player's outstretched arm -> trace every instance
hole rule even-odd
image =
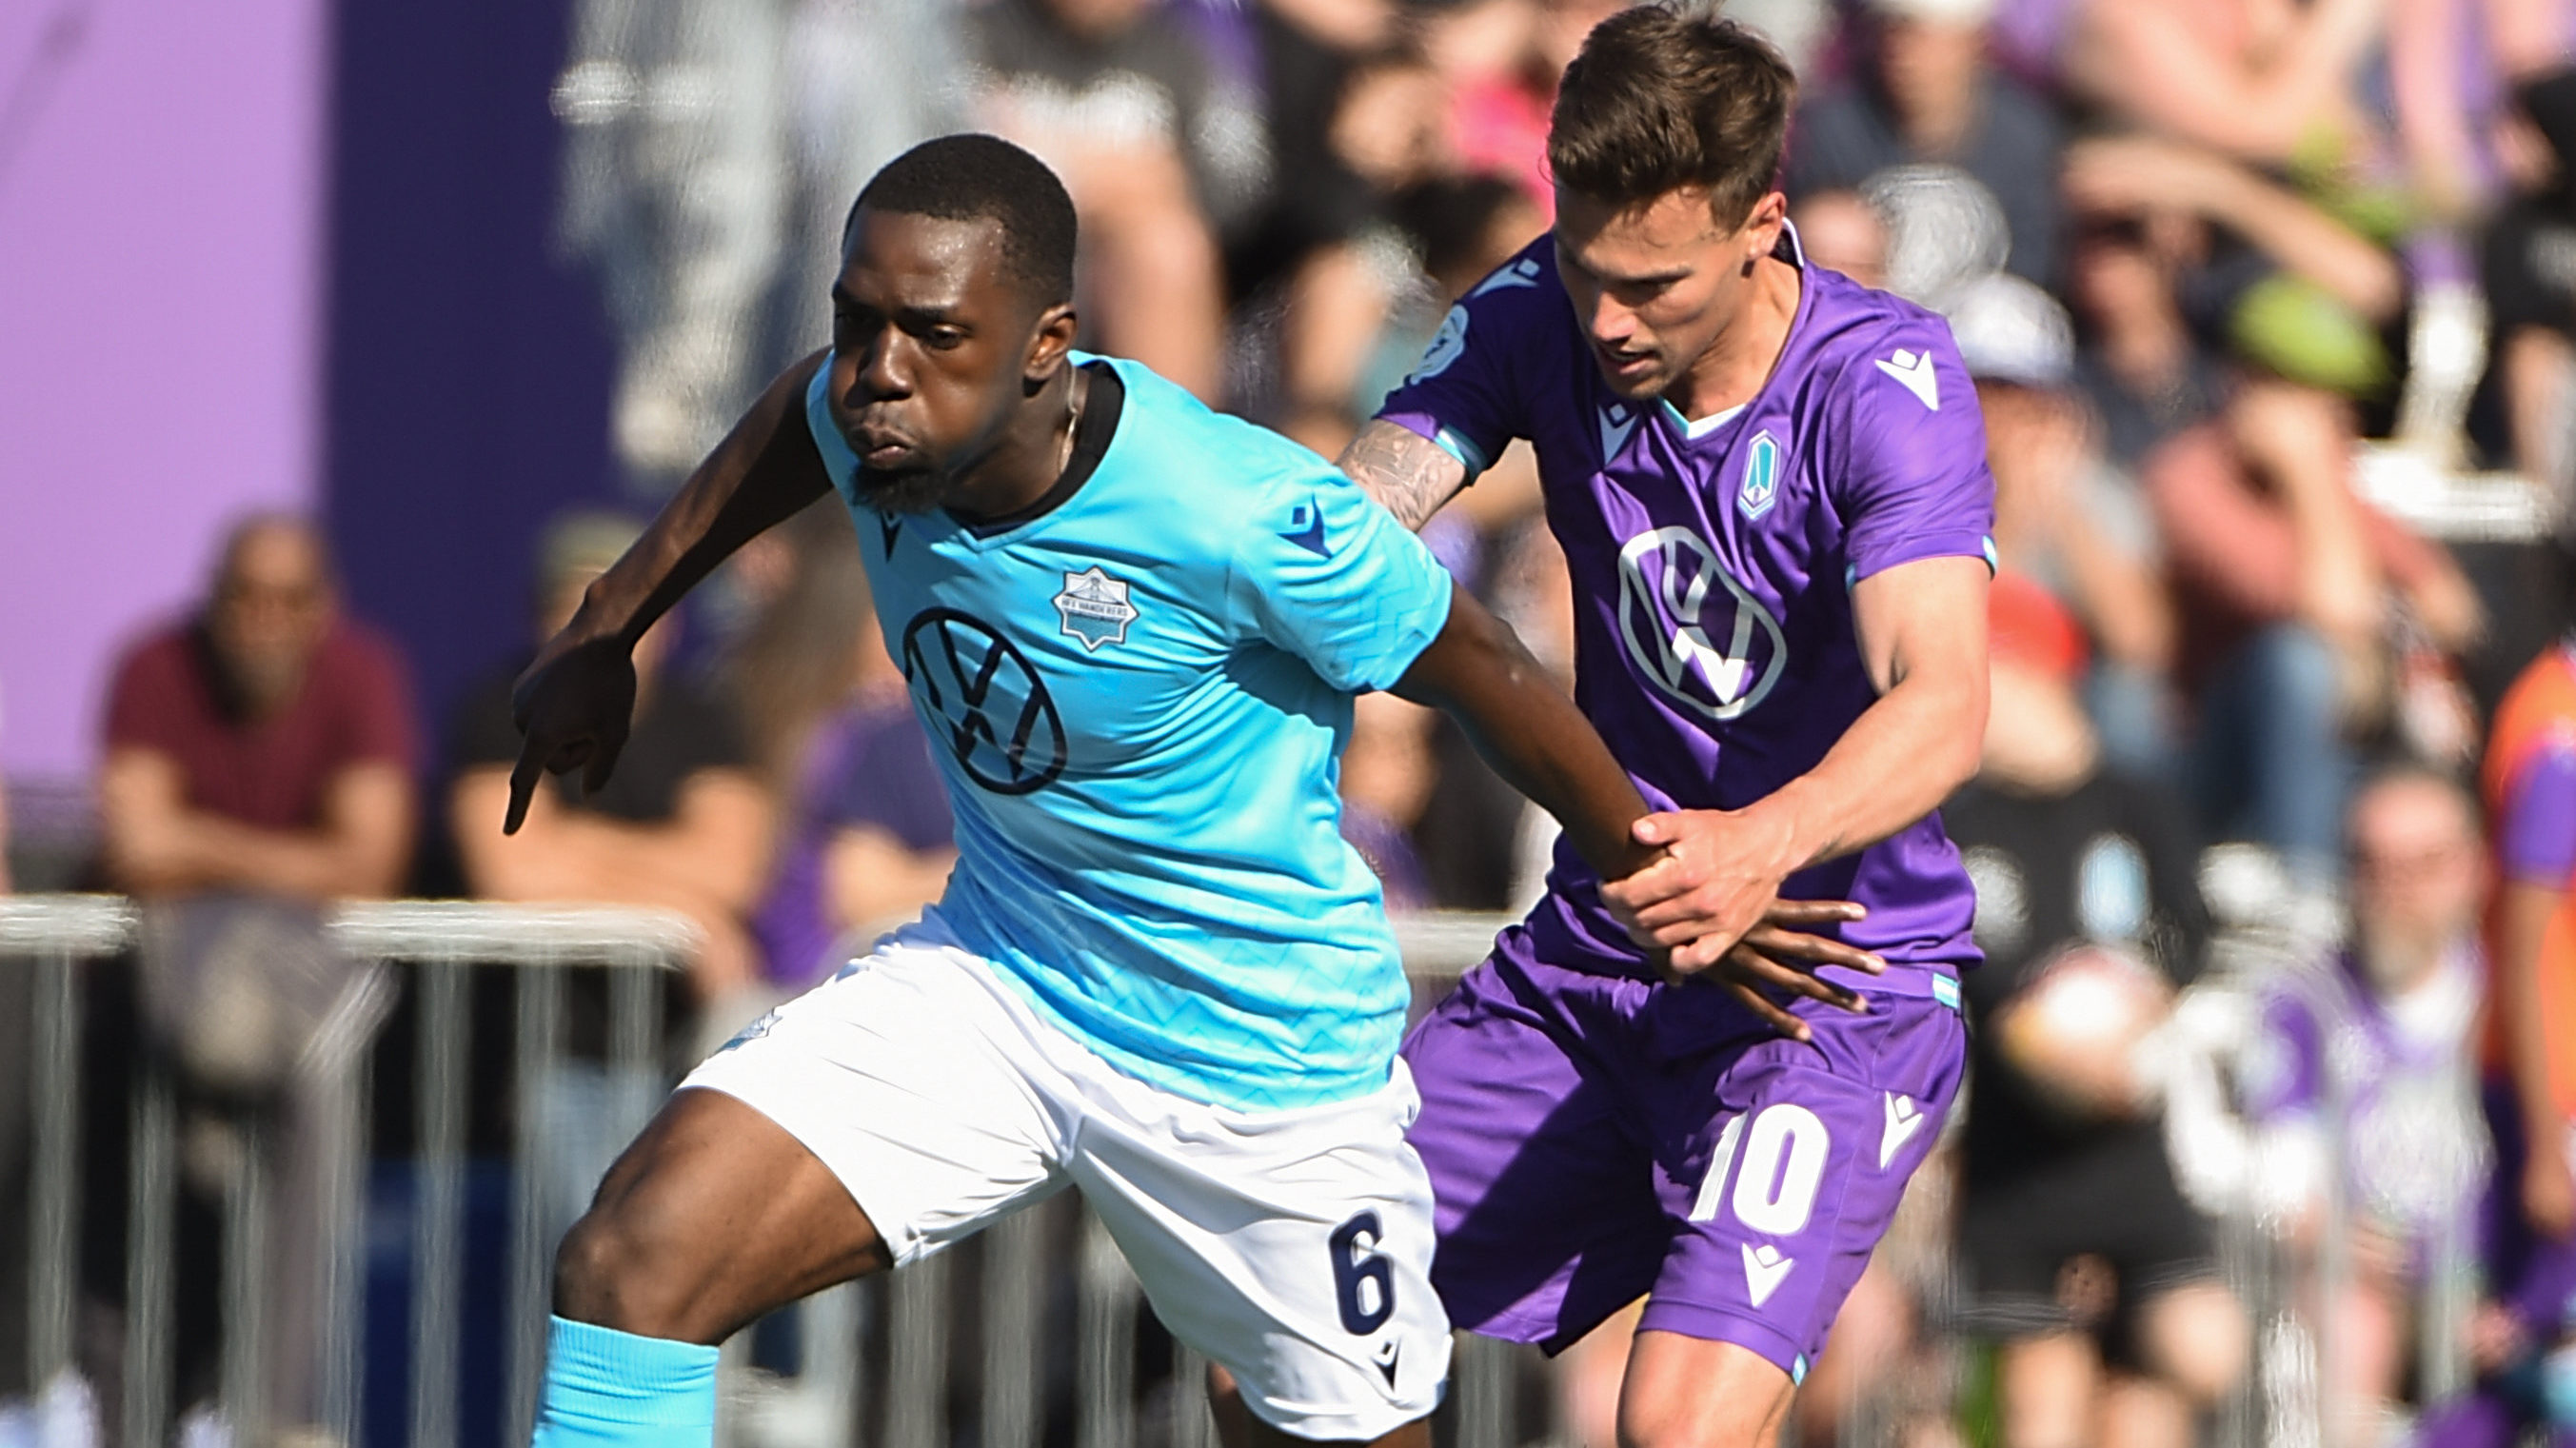
[[[1607,882],[1623,879],[1663,859],[1662,847],[1642,842],[1636,827],[1649,816],[1645,802],[1588,721],[1508,628],[1462,588],[1453,586],[1451,606],[1443,629],[1398,681],[1393,693],[1451,714],[1502,778],[1558,820],[1578,854]],[[1756,911],[1756,921],[1697,964],[1668,971],[1676,977],[1704,972],[1781,1031],[1802,1041],[1810,1035],[1805,1023],[1779,1006],[1766,992],[1787,992],[1854,1010],[1862,1007],[1856,994],[1812,976],[1814,965],[1833,964],[1878,974],[1885,964],[1866,952],[1806,931],[1859,919],[1862,907],[1842,901],[1795,902],[1772,899]]]
[[[1364,426],[1338,458],[1336,465],[1409,530],[1417,531],[1467,484],[1466,466],[1439,445],[1396,423],[1375,419]]]
[[[1934,557],[1904,564],[1862,579],[1853,590],[1855,626],[1867,668],[1880,696],[1845,732],[1816,768],[1741,811],[1679,811],[1651,816],[1635,827],[1638,840],[1666,848],[1666,858],[1628,878],[1605,883],[1603,897],[1641,943],[1672,948],[1679,969],[1706,962],[1752,921],[1790,873],[1882,840],[1927,815],[1976,771],[1987,704],[1986,616],[1987,564],[1974,557]]]
[[[605,784],[627,735],[637,691],[631,649],[646,630],[719,562],[757,534],[793,515],[831,489],[830,478],[804,418],[804,395],[823,353],[793,364],[772,384],[627,552],[589,587],[575,617],[545,645],[515,686],[514,715],[525,741],[512,775],[504,833],[517,832],[541,774],[582,768],[587,789]]]

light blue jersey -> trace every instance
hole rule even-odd
[[[947,781],[961,860],[934,915],[1041,1012],[1121,1070],[1163,1090],[1236,1109],[1271,1110],[1342,1100],[1385,1084],[1408,996],[1375,878],[1339,834],[1338,761],[1352,722],[1351,693],[1392,686],[1446,623],[1451,580],[1413,536],[1317,455],[1256,426],[1215,413],[1136,362],[1077,358],[1123,383],[1124,407],[1093,475],[1049,512],[986,535],[945,513],[886,514],[856,501],[856,458],[827,411],[828,362],[807,391],[809,428],[857,525],[880,619]]]

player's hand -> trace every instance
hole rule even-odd
[[[585,792],[595,792],[606,783],[628,735],[637,692],[637,678],[629,644],[612,636],[577,640],[559,632],[518,680],[513,693],[513,718],[523,737],[523,747],[512,773],[504,834],[515,834],[523,822],[535,790],[544,774],[582,769]]]
[[[2563,1150],[2531,1150],[2522,1173],[2519,1195],[2526,1220],[2535,1232],[2552,1239],[2566,1239],[2576,1228],[2576,1176],[2572,1176]]]
[[[1648,815],[1636,821],[1631,834],[1641,844],[1661,847],[1661,856],[1626,877],[1604,883],[1601,897],[1640,947],[1671,951],[1671,968],[1687,975],[1710,968],[1763,919],[1795,863],[1787,828],[1761,811],[1686,810]]]
[[[1873,975],[1885,972],[1883,959],[1843,942],[1809,932],[1817,927],[1853,923],[1865,917],[1866,908],[1852,901],[1773,901],[1757,924],[1729,948],[1712,967],[1689,973],[1665,964],[1666,978],[1678,981],[1697,978],[1723,989],[1783,1034],[1802,1043],[1811,1039],[1810,1026],[1780,1003],[1782,997],[1803,997],[1856,1013],[1866,1011],[1866,1002],[1858,993],[1818,978],[1813,972],[1820,965],[1836,965]]]

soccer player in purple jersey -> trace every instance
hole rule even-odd
[[[1620,1438],[1629,1445],[1766,1445],[1951,1105],[1963,1068],[1958,972],[1974,964],[1972,886],[1932,810],[1975,770],[1986,703],[1985,615],[1992,489],[1975,395],[1943,322],[1923,309],[1804,263],[1775,187],[1794,79],[1773,50],[1736,25],[1647,5],[1605,20],[1566,73],[1549,133],[1557,225],[1459,302],[1418,368],[1343,456],[1345,470],[1416,527],[1517,437],[1533,443],[1578,600],[1577,699],[1656,811],[1636,831],[1670,858],[1608,888],[1561,846],[1548,895],[1406,1042],[1425,1105],[1410,1138],[1431,1169],[1439,1204],[1435,1282],[1460,1326],[1558,1349],[1648,1294],[1621,1395]],[[1821,971],[1833,998],[1756,1004],[1691,981],[1754,923],[1774,895],[1856,901],[1868,913],[1841,931],[1881,972]],[[1640,942],[1671,950],[1660,974]]]

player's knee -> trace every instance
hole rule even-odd
[[[555,1312],[563,1317],[638,1335],[682,1341],[699,1341],[705,1334],[689,1318],[689,1293],[674,1288],[683,1280],[647,1223],[635,1221],[632,1215],[594,1207],[567,1234],[557,1252],[555,1268]]]

